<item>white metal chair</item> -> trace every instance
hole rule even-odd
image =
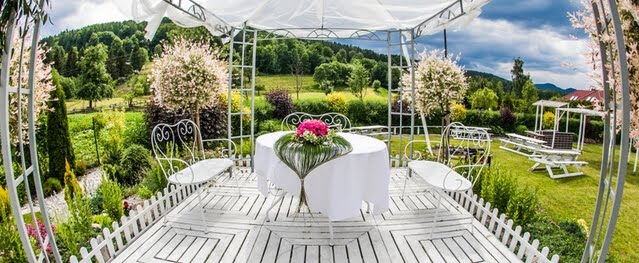
[[[206,187],[202,185],[213,183],[215,177],[227,172],[232,176],[232,168],[234,163],[231,158],[236,150],[236,146],[233,141],[226,139],[218,139],[202,140],[201,134],[198,126],[190,120],[185,119],[171,125],[162,123],[154,126],[151,136],[151,141],[154,157],[160,166],[162,171],[167,178],[169,184],[184,186],[185,185],[200,185],[198,193],[198,201],[197,206],[201,205],[201,194]],[[220,158],[206,158],[204,143],[209,144],[222,143],[226,148],[220,151]],[[206,208],[202,207],[201,214],[202,220],[208,233],[208,228],[204,215]]]
[[[318,119],[323,121],[328,124],[331,128],[335,128],[339,132],[350,132],[352,126],[349,118],[344,115],[340,113],[334,112],[330,112],[316,115],[303,112],[295,112],[285,116],[281,124],[281,130],[292,130],[301,123],[306,120],[314,119]]]
[[[410,142],[405,146],[404,155],[404,161],[407,168],[406,180],[413,174],[419,176],[438,193],[437,199],[435,216],[433,218],[433,225],[436,223],[441,202],[441,196],[446,192],[464,192],[470,190],[474,185],[489,161],[491,145],[490,136],[486,129],[475,127],[468,127],[456,122],[451,124],[445,128],[442,134],[440,146],[437,152],[437,156],[432,156],[431,160],[427,160],[427,156],[420,151],[415,149],[415,142],[427,143],[425,140],[415,140]],[[402,193],[402,199],[404,198],[406,187],[406,181]]]

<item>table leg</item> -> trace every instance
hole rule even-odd
[[[330,239],[329,244],[330,246],[334,246],[334,235],[332,222],[329,218],[329,225]]]

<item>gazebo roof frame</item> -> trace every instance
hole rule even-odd
[[[174,10],[167,9],[164,14],[155,9],[158,15],[165,16],[167,12],[177,11],[188,15],[192,21],[196,21],[199,26],[204,26],[214,35],[218,35],[225,38],[230,36],[233,31],[237,32],[248,27],[269,33],[266,39],[283,38],[314,39],[352,39],[382,41],[387,41],[387,32],[407,32],[412,31],[414,38],[439,32],[451,27],[459,28],[471,21],[481,13],[481,7],[492,0],[455,0],[437,12],[412,27],[386,27],[382,28],[334,27],[327,26],[313,27],[287,27],[269,28],[253,25],[250,21],[246,21],[241,25],[234,25],[199,3],[195,0],[161,0]],[[139,20],[150,20],[147,26],[147,38],[152,37],[161,20],[148,17],[135,19]],[[173,20],[177,25],[188,27],[195,26],[192,24],[186,24],[179,21]],[[469,18],[464,21],[458,20],[465,16]],[[153,9],[145,6],[144,10]]]

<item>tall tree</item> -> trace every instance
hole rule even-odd
[[[53,84],[56,88],[51,94],[49,105],[50,111],[48,111],[47,124],[47,143],[49,162],[49,176],[64,182],[65,165],[67,161],[72,169],[75,169],[75,158],[73,148],[71,143],[68,125],[67,112],[65,102],[65,96],[60,79],[60,74],[54,69],[52,72],[52,80]]]
[[[532,112],[533,110],[533,106],[532,104],[538,100],[539,96],[537,88],[536,88],[533,83],[530,79],[526,81],[522,90],[522,97],[523,105],[522,110],[526,112]]]
[[[472,94],[470,100],[473,109],[477,109],[488,110],[497,109],[499,100],[497,94],[491,89],[487,87],[481,89]]]
[[[348,78],[348,84],[353,94],[362,101],[364,97],[366,92],[366,88],[370,82],[369,73],[363,65],[357,60],[352,66],[352,70],[350,75]]]
[[[108,73],[106,68],[107,54],[107,48],[102,44],[97,44],[99,45],[89,47],[85,49],[84,54],[80,62],[80,82],[81,84],[79,88],[78,97],[89,101],[89,108],[93,108],[93,102],[112,96],[113,90],[113,82],[111,77]]]
[[[131,63],[130,61],[132,68],[136,71],[140,71],[146,62],[148,62],[148,53],[147,49],[142,47],[138,47],[131,55]]]
[[[295,85],[296,97],[299,101],[299,93],[301,90],[303,83],[303,78],[306,71],[309,56],[304,46],[300,43],[296,43],[290,53],[291,62],[290,67],[291,73],[295,80]]]
[[[68,54],[64,72],[63,72],[65,76],[69,77],[76,76],[79,72],[78,68],[78,64],[79,56],[78,48],[74,46],[69,52]],[[68,95],[70,94],[66,94],[64,95]]]
[[[131,64],[129,61],[129,55],[125,51],[122,40],[116,36],[112,41],[112,43],[109,49],[109,53],[107,65],[107,69],[111,76],[114,80],[121,81],[132,73],[132,69]]]
[[[66,53],[64,49],[59,45],[55,44],[47,54],[47,59],[46,63],[52,64],[53,68],[59,70],[57,71],[61,71],[65,69],[66,59]]]
[[[511,69],[512,83],[512,93],[515,98],[522,98],[522,90],[526,82],[530,79],[529,75],[524,74],[523,65],[524,67],[524,61],[519,57],[514,59],[513,68]]]

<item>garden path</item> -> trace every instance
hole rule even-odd
[[[64,189],[50,196],[45,199],[45,205],[49,214],[50,218],[59,219],[65,219],[68,215],[69,210],[66,202],[64,198]],[[86,175],[78,178],[79,183],[83,189],[85,193],[91,195],[95,192],[101,181],[102,177],[102,172],[99,168],[95,168],[88,171]],[[39,211],[38,201],[34,199],[34,207],[35,213]],[[24,205],[22,208],[22,214],[28,213],[29,209]]]

